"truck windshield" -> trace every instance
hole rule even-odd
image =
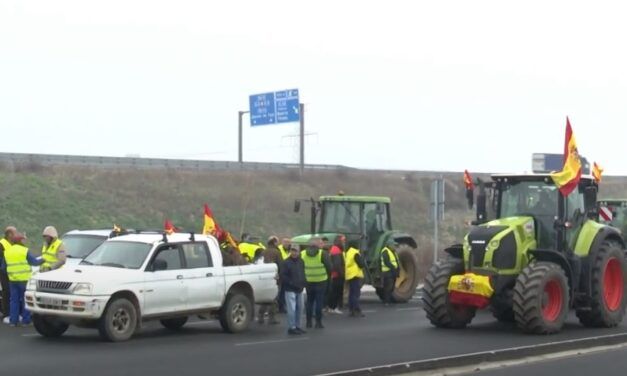
[[[65,235],[62,239],[63,243],[66,248],[66,253],[68,257],[73,258],[83,258],[104,242],[108,238],[103,236],[81,235]]]
[[[82,265],[92,265],[134,269],[139,269],[144,262],[151,248],[150,244],[136,242],[116,241],[107,241],[98,247],[81,262]]]
[[[323,202],[322,215],[320,228],[320,232],[337,232],[347,234],[361,234],[360,217],[360,203],[344,202]]]

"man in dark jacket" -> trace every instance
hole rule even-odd
[[[290,249],[290,255],[281,265],[279,278],[285,292],[285,298],[287,311],[288,329],[288,334],[294,335],[307,333],[300,328],[300,318],[303,306],[303,300],[302,293],[306,283],[304,262],[300,257],[300,252],[296,246],[292,245]]]
[[[278,237],[274,236],[270,236],[267,242],[266,249],[262,251],[261,257],[263,258],[263,263],[268,264],[275,263],[279,269],[282,261],[281,253],[278,248]],[[273,303],[261,304],[259,309],[258,320],[259,324],[264,324],[265,314],[268,313],[269,324],[274,325],[279,324],[279,321],[275,318],[277,310],[277,299]]]
[[[338,235],[334,241],[333,245],[330,249],[329,253],[331,264],[331,280],[329,292],[328,305],[330,313],[342,314],[341,307],[342,307],[345,281],[345,262],[344,258],[345,240],[344,235]]]

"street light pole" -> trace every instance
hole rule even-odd
[[[238,114],[238,161],[239,163],[243,163],[243,115],[247,113],[249,113],[249,111],[239,111]]]

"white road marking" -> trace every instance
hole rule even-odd
[[[37,337],[41,335],[33,333],[31,334],[23,334],[20,336],[25,337]]]
[[[309,337],[302,337],[300,338],[274,340],[264,341],[254,342],[236,343],[235,346],[250,346],[268,344],[291,342],[309,340]]]

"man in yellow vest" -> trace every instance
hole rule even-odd
[[[44,243],[42,249],[42,253],[43,263],[40,269],[41,272],[57,269],[63,266],[66,260],[66,253],[65,246],[59,238],[56,228],[52,226],[47,226],[43,231],[42,237],[43,235]]]
[[[238,246],[240,253],[246,258],[249,263],[252,263],[258,250],[261,249],[262,251],[266,248],[260,243],[254,243],[251,236],[245,232],[242,236],[242,240]]]
[[[327,288],[331,267],[327,252],[322,251],[323,244],[321,238],[312,238],[309,243],[307,249],[301,252],[301,257],[304,263],[305,269],[307,299],[306,304],[306,327],[310,329],[313,325],[312,319],[315,311],[315,317],[316,321],[315,328],[320,329],[325,328],[322,324],[322,309],[325,302],[325,295]]]
[[[345,278],[349,285],[349,305],[350,317],[364,317],[359,304],[361,289],[363,282],[364,274],[363,270],[366,266],[358,248],[349,245],[345,255]]]
[[[400,269],[398,257],[396,253],[395,248],[397,245],[391,238],[385,247],[381,251],[381,266],[383,285],[383,297],[384,305],[389,306],[392,302],[392,296],[395,286],[396,279],[398,278]]]
[[[36,258],[29,253],[27,248],[23,244],[25,237],[19,234],[15,236],[15,242],[9,249],[4,252],[4,266],[8,274],[10,283],[10,326],[17,326],[20,318],[22,325],[29,325],[31,322],[30,312],[25,308],[24,296],[27,283],[32,274],[31,265],[40,265],[43,261]]]
[[[0,286],[2,290],[1,299],[1,304],[0,308],[4,317],[4,321],[7,325],[9,322],[9,312],[10,290],[8,275],[5,268],[0,268]],[[4,232],[4,237],[0,241],[0,264],[3,264],[4,252],[8,250],[13,245],[15,236],[17,233],[17,229],[12,226],[7,226]]]

